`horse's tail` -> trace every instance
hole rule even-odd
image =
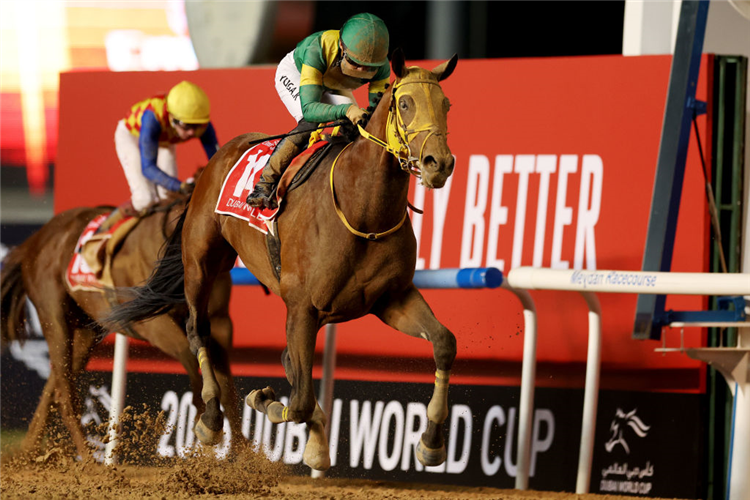
[[[25,243],[12,249],[3,260],[0,275],[0,338],[3,344],[16,340],[23,342],[27,337],[27,331],[25,326],[26,314],[26,303],[27,293],[23,283],[22,266],[27,246]]]
[[[184,269],[182,259],[182,232],[187,211],[187,205],[173,231],[162,247],[163,255],[156,263],[155,268],[146,282],[141,286],[123,289],[119,289],[118,292],[132,296],[132,300],[126,302],[113,308],[106,317],[99,319],[99,323],[112,331],[121,331],[134,323],[158,316],[165,313],[175,306],[185,303],[184,286]]]

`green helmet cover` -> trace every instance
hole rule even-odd
[[[346,21],[340,32],[340,36],[349,58],[359,65],[368,66],[380,66],[387,63],[387,59],[389,44],[389,34],[385,23],[377,16],[367,13],[361,13],[353,16]]]

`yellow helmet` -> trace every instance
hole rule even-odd
[[[210,102],[205,92],[198,86],[188,81],[182,81],[173,87],[169,92],[166,99],[168,112],[176,119],[183,123],[192,124],[203,124],[210,121]]]

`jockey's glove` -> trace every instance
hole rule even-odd
[[[180,184],[179,192],[182,194],[188,195],[192,193],[195,187],[195,183],[185,181]]]
[[[356,126],[361,121],[366,123],[367,114],[364,110],[360,109],[356,104],[352,104],[346,111],[346,117]]]

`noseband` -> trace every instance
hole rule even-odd
[[[399,163],[401,169],[421,179],[421,171],[420,167],[426,142],[433,134],[437,137],[446,136],[448,132],[435,125],[436,115],[430,95],[428,85],[439,85],[438,82],[426,79],[406,80],[394,82],[386,126],[386,141],[378,138],[366,131],[362,126],[358,125],[359,133],[367,139],[379,145],[395,156]],[[410,84],[420,84],[427,98],[430,122],[422,125],[416,124],[415,128],[409,129],[405,124],[399,108],[396,104],[398,100],[397,92],[402,87]],[[428,132],[422,144],[418,157],[413,156],[410,145],[416,136],[423,132]]]

